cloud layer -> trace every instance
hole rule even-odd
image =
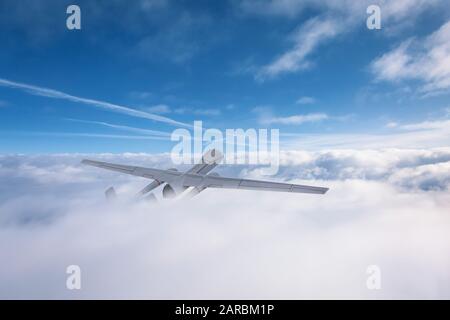
[[[450,197],[448,193],[450,149],[432,150],[386,150],[310,152],[291,151],[282,154],[282,169],[276,179],[330,186],[332,190],[325,196],[320,196],[208,190],[189,202],[165,201],[155,204],[127,201],[148,181],[79,166],[82,155],[25,156],[0,156],[0,176],[3,182],[0,191],[0,259],[9,262],[0,267],[0,297],[7,298],[335,298],[449,298],[450,239],[448,234]],[[119,155],[89,155],[98,159],[164,168],[168,166],[168,155],[127,154]],[[65,288],[67,265],[78,264],[82,271],[82,291],[70,291]],[[377,264],[382,271],[382,290],[373,291],[366,289],[367,266]],[[218,171],[222,174],[258,176],[258,171],[226,166]],[[117,187],[119,200],[112,204],[104,202],[102,193],[110,184]]]

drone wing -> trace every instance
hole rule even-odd
[[[97,161],[89,160],[82,160],[82,164],[88,165],[104,169],[146,178],[157,180],[161,182],[171,182],[175,180],[180,177],[183,173],[177,171],[169,170],[163,170],[159,169],[149,168],[134,166],[123,165]]]
[[[328,188],[294,184],[276,182],[257,180],[231,178],[209,175],[186,175],[183,182],[185,187],[194,187],[199,189],[212,188],[235,189],[269,191],[284,192],[318,194],[324,194],[329,190]]]

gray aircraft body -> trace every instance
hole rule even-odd
[[[162,194],[164,198],[173,198],[182,194],[186,197],[190,198],[209,188],[251,190],[318,194],[325,194],[329,188],[302,185],[276,182],[246,179],[223,177],[211,172],[222,159],[223,155],[214,149],[208,151],[203,155],[201,163],[195,165],[186,172],[181,172],[175,169],[163,170],[159,169],[125,165],[96,161],[84,159],[81,163],[89,165],[126,174],[152,179],[153,181],[142,189],[137,195],[141,197],[147,194],[159,186],[164,184]],[[115,196],[115,192],[113,188],[109,188],[106,192],[107,197]],[[156,199],[155,194],[150,194],[149,199]]]

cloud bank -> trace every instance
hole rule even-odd
[[[314,298],[450,298],[450,245],[448,229],[449,222],[450,148],[432,150],[385,150],[309,152],[291,151],[282,154],[282,168],[276,179],[332,187],[327,196],[320,196],[208,190],[188,202],[161,201],[157,204],[127,201],[149,181],[80,166],[79,161],[84,155],[0,156],[0,259],[7,262],[0,267],[0,298],[260,298],[291,299]],[[169,155],[129,154],[116,155],[102,154],[89,157],[111,161],[168,168]],[[82,290],[66,290],[66,267],[72,264],[80,265],[82,272]],[[367,290],[367,266],[376,264],[382,269],[382,290]],[[258,169],[226,166],[219,170],[220,174],[259,176]],[[105,203],[102,191],[111,185],[116,185],[120,199],[115,203]]]

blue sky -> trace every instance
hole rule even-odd
[[[278,128],[282,134],[332,137],[395,136],[413,131],[433,130],[436,137],[448,132],[450,75],[449,53],[450,17],[447,1],[400,0],[396,1],[300,1],[292,0],[270,1],[176,1],[164,0],[114,1],[6,1],[0,3],[0,153],[107,152],[165,152],[171,149],[175,143],[140,129],[170,133],[182,124],[193,124],[193,120],[202,120],[205,126],[217,128]],[[70,31],[66,28],[66,7],[74,2],[80,6],[82,14],[82,30]],[[366,8],[371,3],[381,4],[382,30],[368,30]],[[439,139],[433,146],[446,143]],[[412,133],[409,140],[418,140]],[[44,94],[46,88],[54,91]]]

